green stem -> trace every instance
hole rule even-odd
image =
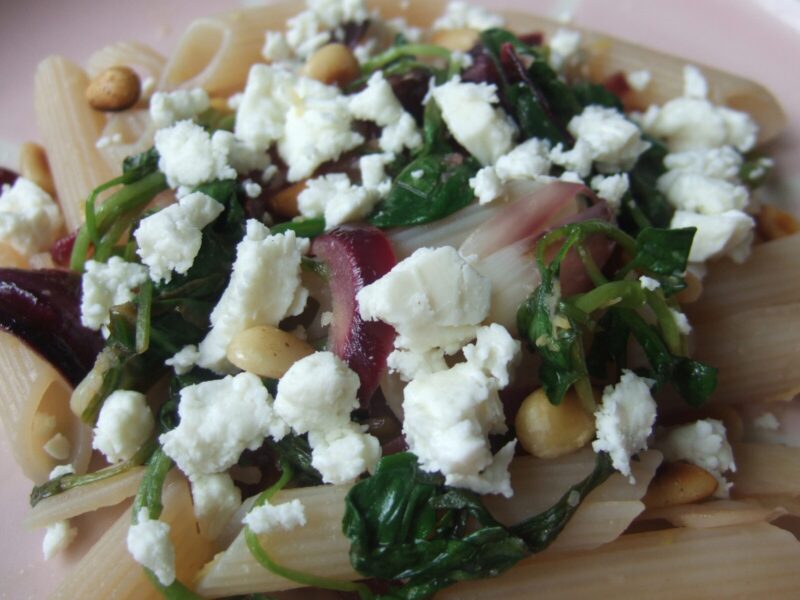
[[[678,329],[675,318],[670,310],[668,305],[662,294],[658,290],[646,292],[647,302],[654,312],[659,324],[663,339],[671,353],[678,356],[682,355],[682,337]]]
[[[638,281],[612,281],[581,295],[577,296],[570,300],[573,306],[588,314],[600,309],[612,306],[622,306],[628,308],[638,308],[644,305],[647,300],[644,291]]]
[[[600,286],[604,284],[608,281],[602,273],[593,257],[584,244],[581,243],[577,245],[576,249],[583,265],[587,273],[595,286]]]
[[[550,246],[561,240],[565,240],[556,258],[552,259],[554,263],[559,264],[573,245],[582,241],[591,234],[601,234],[616,242],[630,255],[634,255],[636,251],[636,242],[632,237],[608,222],[600,220],[589,220],[565,225],[546,234],[539,242],[536,249],[537,261],[541,267],[546,264],[545,255]]]
[[[582,374],[574,383],[574,387],[582,405],[588,414],[592,415],[597,408],[593,390],[587,374],[587,370],[583,350],[583,343],[579,334],[570,350],[573,369]]]
[[[135,336],[136,342],[136,352],[140,354],[145,352],[149,346],[151,313],[152,309],[153,295],[153,283],[149,278],[140,287],[137,302],[138,307],[136,321],[136,332]]]
[[[449,59],[451,52],[445,48],[430,44],[408,44],[405,45],[393,47],[365,62],[362,66],[362,73],[371,73],[401,58],[408,56],[412,57],[423,56],[428,56]]]
[[[175,463],[171,459],[159,445],[152,454],[147,465],[147,470],[138,489],[132,505],[132,524],[138,524],[138,514],[143,508],[148,510],[150,519],[158,519],[163,509],[161,498],[163,485],[167,475]]]

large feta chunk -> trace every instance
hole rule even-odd
[[[134,233],[138,248],[137,253],[148,268],[151,279],[156,282],[163,280],[169,283],[173,273],[186,274],[191,267],[200,249],[202,242],[202,229],[216,219],[224,210],[223,205],[214,199],[200,192],[194,192],[182,197],[177,203],[169,206],[142,220]]]
[[[154,418],[144,395],[138,392],[129,390],[116,390],[103,402],[93,433],[93,447],[103,453],[110,463],[121,462],[130,459],[149,437],[155,426]]]
[[[465,342],[475,338],[476,327],[487,317],[490,306],[491,284],[463,259],[453,247],[445,246],[435,249],[421,248],[399,263],[386,275],[358,292],[357,299],[362,318],[369,320],[381,320],[394,326],[398,334],[395,344],[400,348],[423,350],[439,347],[448,353],[458,352]]]
[[[155,146],[159,154],[159,168],[164,174],[170,187],[176,188],[182,186],[193,187],[212,180],[236,178],[236,172],[229,163],[229,157],[231,145],[231,137],[229,132],[217,131],[212,135],[200,126],[190,121],[181,121],[170,127],[161,129],[155,133]]]
[[[7,243],[20,253],[27,256],[47,250],[55,240],[62,226],[63,222],[59,208],[49,194],[40,188],[33,182],[23,177],[18,177],[12,186],[3,186],[0,202],[0,241]]]
[[[672,428],[662,436],[657,439],[656,448],[662,452],[666,461],[674,461],[685,460],[704,469],[713,475],[718,482],[718,486],[715,492],[716,497],[727,498],[732,484],[725,479],[724,473],[728,471],[735,472],[736,468],[732,449],[727,439],[725,427],[719,420],[707,419]]]
[[[234,134],[251,148],[265,151],[275,142],[283,136],[286,113],[291,105],[291,92],[297,81],[296,75],[290,70],[269,65],[256,64],[251,67],[243,94],[237,112]]]
[[[150,519],[147,508],[142,508],[137,515],[138,522],[129,528],[126,541],[128,551],[136,562],[153,572],[162,585],[169,586],[175,581],[175,550],[169,537],[170,527],[167,523],[154,519]]]
[[[77,535],[77,528],[71,527],[68,520],[62,520],[49,525],[46,529],[42,544],[42,551],[45,560],[49,560],[54,556],[64,550],[70,545]]]
[[[504,27],[506,21],[500,16],[491,12],[487,9],[481,6],[473,5],[461,0],[451,0],[448,4],[443,14],[433,23],[433,30],[446,29],[461,29],[466,28],[481,31],[492,28]]]
[[[255,533],[259,535],[279,530],[288,531],[306,525],[305,507],[299,499],[294,499],[289,502],[273,505],[268,502],[249,511],[243,520],[243,524],[247,526]]]
[[[450,369],[415,378],[405,387],[403,407],[404,413],[403,431],[410,450],[418,457],[421,469],[432,472],[441,471],[448,485],[465,485],[471,489],[511,496],[510,478],[506,469],[499,474],[490,468],[498,458],[492,454],[488,439],[491,433],[503,433],[507,430],[502,406],[497,393],[497,384],[480,369],[468,362],[458,364]],[[488,468],[492,486],[476,485]],[[499,458],[507,468],[507,457],[504,455]]]
[[[619,383],[613,386],[608,386],[604,389],[601,404],[595,413],[597,438],[592,445],[595,452],[605,452],[610,455],[614,469],[628,477],[632,484],[635,480],[631,472],[630,461],[631,456],[647,448],[647,441],[656,418],[656,404],[650,393],[651,380],[638,377],[635,373],[629,370],[624,370]]]
[[[365,187],[351,184],[349,177],[343,173],[335,173],[308,180],[305,189],[298,195],[298,209],[301,214],[308,217],[324,216],[326,228],[330,229],[343,223],[361,219],[370,213],[379,199],[378,195]]]
[[[501,108],[494,108],[498,101],[496,85],[484,83],[465,83],[456,78],[432,89],[432,96],[441,109],[443,118],[448,128],[458,142],[472,154],[483,165],[492,165],[511,148],[516,128]]]
[[[84,326],[98,331],[102,326],[110,323],[110,312],[111,307],[127,303],[133,300],[134,294],[133,290],[146,281],[148,277],[146,268],[141,265],[125,261],[119,257],[111,257],[106,264],[92,260],[87,261],[82,279],[81,322]]]
[[[247,220],[247,234],[237,247],[237,253],[229,283],[210,316],[211,330],[199,345],[198,365],[221,372],[231,369],[226,357],[227,347],[234,336],[245,329],[259,325],[277,326],[284,318],[299,314],[304,308],[308,295],[300,280],[300,268],[302,255],[306,253],[309,243],[307,239],[297,238],[293,231],[271,236],[267,227],[255,220]]]
[[[156,128],[162,128],[170,126],[179,121],[191,119],[208,109],[210,105],[208,93],[200,87],[189,90],[178,90],[171,92],[155,92],[149,100],[149,110],[152,121]]]
[[[355,424],[349,427],[329,430],[324,432],[309,431],[309,442],[312,448],[312,466],[320,472],[324,483],[342,484],[355,480],[364,472],[373,473],[381,456],[380,443],[376,437],[360,431]]]
[[[728,256],[736,262],[744,262],[750,253],[750,247],[753,239],[754,219],[740,210],[731,210],[713,215],[707,215],[681,210],[677,210],[674,214],[670,224],[670,228],[696,227],[697,231],[694,237],[689,256],[691,262],[704,262],[711,259]]]
[[[657,182],[657,189],[663,193],[670,204],[677,209],[709,215],[714,215],[733,210],[742,210],[747,206],[749,198],[747,189],[743,186],[734,184],[724,180],[697,173],[679,170],[672,170],[661,176]]]
[[[215,540],[224,527],[241,505],[241,491],[235,486],[231,477],[228,473],[216,473],[204,475],[197,475],[191,481],[191,490],[194,509],[201,532],[209,539]]]
[[[236,463],[244,449],[256,450],[268,435],[277,441],[288,433],[288,426],[275,412],[270,394],[257,376],[249,373],[240,374],[185,387],[181,390],[178,410],[180,421],[177,427],[161,435],[159,439],[165,453],[173,459],[182,471],[191,477],[225,471]]]

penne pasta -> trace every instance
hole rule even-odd
[[[115,140],[97,149],[115,175],[120,174],[121,164],[126,157],[140,154],[152,147],[155,129],[149,114],[147,110],[133,110],[111,115],[101,133],[101,139]]]
[[[142,79],[151,78],[158,81],[166,63],[165,57],[155,50],[145,44],[134,42],[118,42],[100,49],[91,55],[87,62],[86,70],[91,77],[113,66],[128,66],[135,69]]]
[[[144,570],[127,552],[126,537],[131,521],[131,510],[127,510],[79,562],[52,598],[68,600],[79,598],[113,598],[117,600],[140,600],[161,598],[160,593],[150,582]],[[212,554],[210,543],[197,532],[189,487],[185,480],[174,478],[164,488],[162,499],[164,508],[160,519],[170,525],[170,538],[176,550],[176,570],[178,579],[184,582],[190,581],[192,575]]]
[[[43,499],[31,510],[24,521],[24,525],[29,528],[44,527],[61,520],[68,519],[101,508],[115,505],[135,495],[139,486],[145,467],[135,467],[129,470],[108,479],[70,489],[55,496]]]
[[[700,504],[693,504],[674,506],[646,511],[639,519],[643,521],[664,519],[676,527],[685,527],[703,529],[772,521],[788,512],[779,506],[768,507],[757,501],[752,500],[746,501],[719,500]]]
[[[58,463],[71,463],[78,473],[85,471],[91,454],[90,430],[69,410],[70,387],[51,365],[17,338],[7,332],[0,332],[0,380],[4,381],[0,393],[0,414],[12,452],[26,477],[38,484],[46,481],[51,470]],[[66,456],[58,460],[45,451],[44,445],[59,433],[67,438]]]
[[[614,597],[659,599],[688,598],[790,598],[800,587],[800,572],[796,567],[800,554],[800,543],[789,533],[763,522],[744,526],[722,527],[706,530],[680,529],[625,535],[616,541],[590,553],[583,552],[562,556],[537,556],[523,562],[498,578],[459,584],[442,592],[437,598],[466,600],[531,598],[532,589],[539,600]]]
[[[734,484],[732,492],[735,497],[745,497],[767,495],[783,495],[796,496],[800,495],[800,449],[777,445],[740,443],[733,445],[737,471],[731,478]]]

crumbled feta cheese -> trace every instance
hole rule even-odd
[[[690,65],[685,65],[683,70],[684,86],[683,97],[705,99],[708,95],[708,85],[702,73],[697,67]]]
[[[241,491],[235,486],[231,477],[228,473],[217,473],[213,474],[195,476],[191,481],[191,490],[195,514],[201,531],[208,539],[216,539],[223,528],[241,505]]]
[[[300,268],[302,255],[306,253],[309,245],[308,239],[298,238],[293,231],[270,236],[268,228],[253,219],[247,221],[247,231],[243,240],[238,244],[236,258],[228,285],[210,316],[211,329],[199,346],[198,364],[203,367],[222,372],[231,369],[226,357],[227,346],[234,336],[245,329],[258,325],[277,326],[285,317],[299,315],[305,306],[308,295],[300,280]]]
[[[581,36],[580,32],[566,29],[558,29],[551,38],[549,44],[550,54],[549,59],[549,63],[552,68],[556,70],[560,70],[575,57],[580,48]]]
[[[438,347],[449,353],[457,352],[466,341],[474,338],[477,325],[488,315],[490,304],[491,284],[464,260],[453,247],[445,246],[435,249],[421,248],[399,263],[387,274],[358,292],[357,300],[362,318],[369,320],[382,320],[394,326],[398,334],[395,343],[398,348],[425,350]]]
[[[634,90],[640,92],[644,91],[648,86],[652,79],[652,75],[650,71],[646,70],[638,70],[626,74],[626,80],[629,86]]]
[[[662,286],[659,281],[647,276],[643,275],[639,277],[639,281],[642,288],[649,291],[654,291]]]
[[[500,179],[495,168],[491,166],[487,166],[480,169],[469,181],[469,185],[473,190],[481,205],[487,204],[499,197],[503,194],[504,190],[503,182]]]
[[[360,43],[352,49],[353,54],[359,64],[362,65],[368,61],[372,56],[377,44],[377,39],[367,39],[364,43]]]
[[[318,49],[330,41],[330,33],[326,27],[321,23],[313,12],[309,11],[305,11],[287,20],[286,27],[286,39],[288,44],[299,58],[305,59]]]
[[[601,404],[595,413],[597,438],[592,445],[595,452],[606,452],[610,455],[614,468],[634,483],[635,479],[631,472],[630,463],[631,456],[647,448],[647,440],[651,433],[656,416],[656,404],[650,393],[651,380],[638,377],[635,373],[624,369],[620,382],[613,386],[607,386],[604,390]]]
[[[613,173],[631,169],[640,155],[649,148],[649,144],[641,139],[641,133],[638,127],[615,109],[592,105],[585,108],[581,114],[572,118],[568,125],[568,131],[577,139],[572,150],[565,152],[561,143],[552,150],[550,157],[552,161],[578,173],[582,177],[588,176],[593,161],[600,173]]]
[[[575,172],[566,170],[558,178],[559,181],[563,181],[576,184],[585,185],[585,182],[582,177]],[[538,178],[537,177],[537,181],[544,183],[548,183],[551,178],[547,176],[543,176]]]
[[[707,419],[670,429],[666,434],[658,438],[656,444],[657,449],[663,453],[665,461],[671,462],[685,460],[704,469],[714,476],[719,484],[713,496],[727,499],[731,485],[723,475],[727,470],[735,473],[736,469],[732,449],[727,440],[725,427],[721,422],[713,419]]]
[[[451,52],[450,60],[462,70],[467,69],[473,65],[474,61],[473,57],[469,54],[464,52],[458,51]]]
[[[359,167],[361,174],[361,178],[363,187],[376,194],[381,198],[388,194],[392,186],[392,181],[385,171],[385,166],[395,160],[395,155],[392,153],[375,153],[362,156],[359,160]]]
[[[196,345],[188,345],[185,346],[170,358],[165,361],[165,365],[173,367],[174,370],[177,375],[182,375],[188,373],[196,364],[199,358],[199,353]]]
[[[742,210],[747,206],[749,198],[747,189],[743,186],[733,184],[727,181],[700,174],[679,170],[667,172],[657,180],[657,189],[664,194],[669,203],[677,209],[709,215],[713,215],[732,210]]]
[[[417,180],[421,179],[424,175],[424,170],[422,169],[417,169],[419,170],[412,171],[410,174],[413,179]]]
[[[130,459],[149,437],[155,426],[154,418],[144,395],[136,391],[124,390],[115,390],[103,403],[93,433],[92,447],[102,452],[110,463],[120,462]]]
[[[121,133],[116,133],[110,136],[102,136],[96,140],[95,147],[98,149],[102,149],[114,145],[121,144],[123,139]]]
[[[129,528],[127,536],[127,549],[136,562],[153,572],[161,584],[165,586],[171,585],[175,580],[175,550],[169,537],[170,527],[167,523],[154,519],[150,519],[147,508],[142,508],[137,515],[138,522]]]
[[[182,471],[191,477],[224,471],[236,463],[244,449],[256,450],[262,443],[267,435],[278,441],[288,433],[288,427],[275,412],[270,394],[257,376],[249,373],[240,374],[185,387],[181,390],[178,410],[180,421],[177,427],[161,435],[159,439],[165,453],[173,459]]]
[[[299,214],[309,217],[324,216],[326,228],[329,229],[344,223],[361,219],[370,213],[379,199],[378,195],[361,186],[352,185],[348,176],[343,173],[335,173],[308,180],[305,189],[297,196]]]
[[[719,148],[702,149],[668,154],[664,159],[664,166],[671,171],[682,171],[704,175],[711,178],[722,179],[735,184],[738,180],[738,175],[743,161],[741,155],[730,146],[723,146]]]
[[[369,78],[366,89],[348,98],[348,104],[351,114],[357,119],[371,121],[383,128],[379,144],[383,152],[398,153],[405,148],[414,149],[422,145],[422,137],[413,117],[405,111],[402,105],[396,97],[391,87],[384,77],[382,71],[377,71]]]
[[[684,313],[675,309],[669,308],[670,312],[675,322],[677,328],[680,333],[685,336],[690,334],[692,330],[691,324],[689,323],[688,319]]]
[[[257,198],[261,195],[262,191],[262,186],[257,183],[253,181],[248,179],[243,182],[243,187],[246,195],[250,198]]]
[[[471,474],[453,473],[448,477],[448,485],[468,489],[482,495],[491,494],[501,494],[508,498],[514,494],[510,482],[509,466],[515,455],[516,440],[512,440],[503,446],[494,456],[490,465],[478,474],[470,473]]]
[[[202,229],[214,221],[224,210],[223,205],[214,199],[200,192],[194,192],[182,197],[179,201],[143,219],[134,233],[137,244],[137,253],[148,268],[150,277],[154,281],[171,281],[173,272],[180,274],[186,274],[193,264],[202,244]]]
[[[370,14],[364,0],[307,0],[308,9],[314,13],[327,28],[333,29],[340,25],[351,23],[359,24],[370,18]]]
[[[441,109],[443,118],[449,130],[458,142],[483,165],[492,165],[504,154],[510,150],[516,130],[515,126],[501,108],[494,107],[498,102],[496,85],[484,83],[463,83],[457,77],[443,84],[434,88],[432,92],[433,97]]]
[[[350,422],[350,413],[358,407],[357,393],[360,383],[358,376],[340,359],[332,353],[327,351],[314,353],[295,362],[279,381],[275,405],[275,412],[299,434],[314,431],[338,430],[347,427]]]
[[[242,521],[244,525],[248,526],[253,532],[259,535],[279,530],[287,531],[307,525],[304,505],[298,498],[289,502],[273,505],[268,502],[249,511]]]
[[[508,153],[500,157],[496,162],[495,167],[498,177],[504,182],[516,179],[533,179],[538,176],[548,174],[551,165],[549,157],[549,141],[541,139],[532,138],[515,147]]]
[[[64,520],[53,523],[46,528],[45,535],[42,544],[42,550],[45,560],[49,560],[58,553],[64,550],[70,545],[77,535],[77,529],[70,526],[68,520]]]
[[[297,82],[297,76],[290,70],[273,66],[257,64],[251,67],[237,113],[234,134],[251,148],[266,151],[271,145],[282,137],[284,132],[286,113],[291,105],[292,100],[290,94]],[[333,97],[336,93],[320,83],[315,96]]]
[[[492,377],[497,380],[499,388],[505,388],[509,383],[509,373],[520,357],[521,345],[519,341],[514,339],[504,327],[496,323],[478,328],[476,342],[463,348],[464,355],[468,363],[478,368],[488,377]]]
[[[765,412],[753,420],[753,425],[758,429],[773,431],[780,429],[780,422],[772,412]]]
[[[670,224],[670,228],[697,227],[689,257],[690,262],[702,262],[723,256],[729,256],[736,262],[741,263],[749,256],[755,222],[749,215],[737,210],[732,210],[713,215],[705,215],[681,210],[677,210],[674,214]]]
[[[269,63],[286,61],[292,58],[294,53],[288,42],[285,34],[277,31],[267,31],[265,35],[265,41],[261,53],[264,59]]]
[[[200,87],[189,90],[178,90],[171,92],[156,92],[149,101],[149,111],[153,123],[158,129],[170,126],[180,121],[191,119],[208,109],[210,105],[208,93]]]
[[[286,52],[282,47],[284,43],[301,59],[305,59],[316,50],[331,40],[331,31],[339,40],[341,26],[347,23],[361,23],[370,17],[363,0],[307,0],[308,9],[291,18],[287,22],[287,30],[285,36],[285,42],[271,42],[268,38],[264,48],[264,56],[269,59],[274,55],[281,55]]]
[[[44,444],[43,449],[48,455],[56,460],[65,460],[69,457],[71,450],[71,444],[68,438],[61,433],[57,433]]]
[[[413,350],[396,349],[391,352],[387,358],[387,367],[390,372],[397,373],[403,381],[409,381],[419,376],[447,369],[448,367],[444,357],[444,352],[440,349],[435,348],[424,350]]]
[[[385,24],[396,34],[401,34],[411,43],[417,43],[422,41],[423,37],[423,32],[421,28],[409,25],[405,18],[401,17],[396,17],[385,21]]]
[[[0,198],[0,241],[7,243],[21,254],[27,256],[47,250],[55,240],[62,226],[63,222],[59,208],[50,195],[30,180],[19,176],[11,187],[4,184]]]
[[[600,175],[594,176],[591,181],[591,187],[597,193],[600,198],[604,199],[615,214],[619,213],[624,195],[628,192],[630,184],[627,172],[606,176]]]
[[[52,469],[48,477],[48,480],[52,480],[56,479],[65,475],[73,474],[76,472],[72,464],[68,464],[66,465],[58,465]]]
[[[505,25],[505,20],[500,16],[489,11],[484,7],[470,4],[460,0],[452,0],[447,6],[444,13],[434,23],[432,27],[434,30],[449,29],[460,29],[467,28],[482,31],[488,29],[502,27]]]
[[[111,307],[131,302],[134,297],[133,290],[146,281],[148,276],[146,267],[138,264],[127,262],[118,257],[111,257],[106,264],[92,260],[87,261],[82,279],[81,322],[85,326],[94,330],[99,330],[102,326],[110,323],[110,312]]]
[[[448,485],[461,485],[487,493],[500,493],[508,497],[512,494],[507,467],[508,456],[492,456],[487,436],[493,433],[503,433],[507,430],[502,406],[497,393],[497,384],[477,367],[467,362],[458,364],[450,369],[414,378],[405,388],[403,407],[404,414],[403,431],[410,450],[418,457],[422,469],[430,472],[441,471]],[[495,461],[503,463],[505,467],[490,471],[491,488],[476,485],[485,470],[490,469]]]
[[[159,168],[165,175],[170,187],[188,186],[193,187],[205,182],[221,179],[236,179],[236,171],[228,164],[231,142],[230,132],[218,131],[211,135],[204,129],[191,121],[186,120],[169,127],[161,129],[155,133],[155,146],[159,154]]]
[[[373,473],[381,456],[380,443],[376,437],[359,431],[357,425],[346,428],[334,429],[321,432],[309,431],[309,443],[312,448],[312,466],[320,472],[324,483],[343,484],[355,480],[364,472]]]

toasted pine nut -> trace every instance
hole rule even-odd
[[[543,389],[538,389],[527,397],[523,402],[515,420],[516,432],[519,441],[523,448],[531,454],[541,458],[554,458],[576,451],[588,443],[594,436],[595,426],[594,417],[586,412],[576,394],[570,391],[565,396],[561,404],[557,406],[551,404]]]
[[[241,369],[263,377],[279,378],[298,360],[313,353],[314,349],[310,345],[291,334],[271,326],[258,326],[242,331],[234,337],[227,348],[227,357],[230,362]]]
[[[710,497],[715,491],[718,484],[715,478],[710,473],[695,465],[683,462],[665,463],[658,471],[649,486],[643,501],[648,509],[661,508],[697,502]]]
[[[298,196],[306,188],[306,181],[300,181],[289,186],[279,191],[275,194],[267,199],[267,205],[270,213],[276,216],[286,218],[292,218],[299,215],[298,203]]]
[[[327,84],[336,84],[340,86],[345,86],[359,76],[361,70],[358,61],[347,46],[337,43],[332,43],[321,47],[308,58],[302,72],[307,76]]]
[[[432,44],[443,47],[449,50],[465,52],[470,50],[477,42],[479,38],[479,31],[467,28],[459,28],[457,29],[445,29],[439,30],[433,33],[430,40]]]
[[[767,241],[778,239],[790,236],[800,232],[800,222],[792,215],[772,205],[764,204],[761,208],[757,217],[757,226],[759,234]]]
[[[20,175],[25,178],[30,180],[54,198],[56,193],[55,187],[45,149],[41,145],[31,142],[26,142],[20,147],[19,158]]]
[[[139,99],[141,92],[141,83],[138,75],[131,68],[124,66],[114,66],[103,71],[93,78],[86,90],[86,99],[92,108],[102,111],[121,111],[132,107]]]

